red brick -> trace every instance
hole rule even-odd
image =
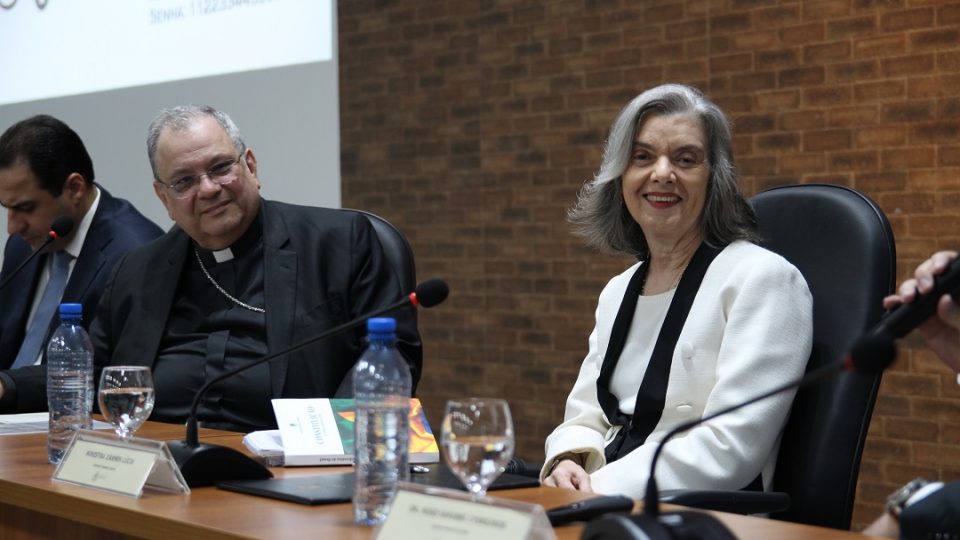
[[[920,8],[891,11],[884,13],[880,17],[880,23],[881,29],[885,32],[899,32],[916,29],[931,27],[934,21],[934,9],[931,7],[918,7]]]
[[[896,169],[912,169],[930,167],[934,166],[936,159],[936,149],[931,146],[913,146],[881,151],[881,157],[882,165],[887,168]]]
[[[926,74],[932,72],[934,69],[936,61],[934,54],[919,54],[882,59],[883,73],[889,77],[899,77],[918,74]]]
[[[785,151],[798,150],[800,145],[800,138],[797,134],[791,133],[774,133],[772,134],[761,134],[756,137],[756,146],[758,150],[773,150],[783,152]]]
[[[846,105],[853,102],[854,95],[850,88],[845,86],[829,86],[825,87],[815,87],[804,90],[804,101],[808,106],[815,107],[833,107]]]
[[[807,86],[813,86],[823,83],[825,79],[825,69],[821,66],[806,67],[786,69],[782,70],[779,75],[779,85],[782,87]]]
[[[878,157],[877,152],[870,150],[859,151],[839,152],[829,154],[829,159],[830,169],[836,171],[853,171],[857,172],[872,171],[876,170],[878,163]]]
[[[905,54],[907,50],[906,39],[905,35],[901,34],[894,34],[890,35],[883,35],[872,37],[866,37],[855,40],[854,45],[854,58],[862,58],[887,57]]]
[[[780,91],[764,92],[754,96],[756,107],[758,111],[770,111],[779,112],[797,107],[800,102],[800,93],[796,90],[782,90]]]
[[[921,420],[913,419],[906,420],[900,419],[892,419],[887,423],[886,430],[886,436],[894,439],[926,442],[939,440],[939,425],[935,422],[926,422]]]
[[[799,65],[799,49],[794,48],[790,49],[776,49],[756,51],[754,60],[756,69],[781,68]]]
[[[758,133],[774,131],[776,124],[776,118],[771,114],[759,114],[755,115],[734,116],[733,123],[737,134]]]
[[[797,155],[785,155],[780,157],[779,162],[779,172],[786,174],[802,174],[821,173],[826,170],[826,158],[824,154],[820,153],[805,153]]]
[[[880,72],[879,62],[875,59],[862,60],[827,65],[827,81],[832,83],[845,82],[862,82],[877,78]]]
[[[797,45],[795,44],[813,43],[822,41],[826,35],[826,25],[822,22],[812,22],[793,26],[788,26],[780,29],[780,39],[786,44]]]
[[[854,135],[856,146],[859,148],[870,148],[896,146],[901,146],[906,143],[906,131],[902,125],[890,125],[878,127],[869,127],[857,130]]]
[[[822,111],[815,111],[805,110],[800,112],[789,112],[781,114],[779,118],[779,128],[786,131],[797,131],[821,129],[825,127],[826,119],[826,114]]]
[[[929,77],[915,78],[909,80],[908,87],[908,96],[913,99],[951,97],[954,95],[955,89],[960,82],[960,74],[947,74]]]
[[[866,126],[875,124],[879,121],[880,115],[880,109],[874,105],[860,105],[856,106],[840,108],[829,111],[827,125],[833,127]]]
[[[934,144],[956,142],[960,137],[960,120],[938,122],[917,124],[912,125],[910,131],[910,141],[915,144],[920,143]]]
[[[909,101],[907,102],[893,103],[888,105],[884,105],[882,109],[882,117],[885,122],[914,122],[932,120],[934,117],[934,103],[930,101]]]
[[[709,63],[710,71],[721,73],[723,72],[742,71],[752,68],[752,56],[749,54],[736,54],[712,58]]]
[[[770,30],[765,30],[761,31],[747,32],[735,34],[732,38],[733,46],[733,50],[762,50],[772,48],[778,44],[778,38],[775,32]]]
[[[901,191],[905,189],[906,185],[906,175],[901,172],[879,172],[877,173],[870,173],[858,174],[856,178],[856,184],[859,189],[872,192],[895,191]]]
[[[906,83],[901,80],[887,80],[883,81],[858,84],[854,86],[854,94],[858,102],[869,102],[873,101],[882,102],[887,102],[897,98],[902,99],[906,94]]]
[[[911,234],[923,237],[931,237],[942,236],[952,234],[956,231],[956,224],[950,220],[938,215],[917,215],[908,218],[908,226]],[[932,414],[937,414],[938,403],[932,403],[929,401],[924,401],[922,406],[918,405],[915,413],[922,417]],[[955,413],[960,414],[960,407],[953,407]],[[936,418],[947,418],[941,415]]]
[[[806,0],[801,3],[802,9],[802,16],[803,20],[832,19],[849,15],[851,7],[849,1],[827,0]]]
[[[803,52],[804,62],[811,63],[821,63],[829,61],[844,60],[850,58],[851,54],[851,46],[850,41],[838,41],[805,46]]]
[[[960,146],[956,145],[950,145],[948,146],[941,146],[938,150],[938,157],[937,164],[941,166],[960,166]]]
[[[831,130],[809,131],[804,134],[803,139],[803,150],[809,152],[844,150],[852,147],[852,131],[845,129],[835,129]]]
[[[954,27],[949,29],[942,29],[925,31],[913,33],[909,35],[909,44],[916,50],[934,50],[939,48],[954,47],[960,42],[960,32]]]
[[[867,35],[875,33],[876,29],[876,21],[873,16],[863,16],[827,21],[827,38],[834,39],[847,38],[852,36]]]

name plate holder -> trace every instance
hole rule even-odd
[[[132,437],[125,441],[112,433],[79,430],[68,447],[61,462],[53,473],[54,480],[137,498],[142,497],[144,487],[172,493],[191,493],[165,442]]]
[[[500,540],[556,540],[556,536],[542,505],[484,496],[480,497],[462,491],[417,484],[401,482],[386,520],[378,526],[374,537],[380,540],[396,540],[412,538],[441,538],[459,540],[475,540],[493,538]]]

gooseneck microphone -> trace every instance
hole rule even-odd
[[[890,336],[870,334],[856,342],[848,356],[841,361],[825,365],[806,373],[803,377],[789,382],[742,402],[730,406],[700,418],[680,424],[666,434],[655,450],[650,465],[650,471],[645,493],[643,514],[635,516],[609,515],[591,522],[585,530],[582,538],[586,540],[637,537],[637,530],[646,535],[638,538],[661,539],[666,540],[680,538],[731,539],[735,538],[720,521],[707,513],[690,511],[661,514],[659,506],[659,491],[655,478],[656,465],[664,447],[672,438],[705,422],[791,389],[800,388],[845,371],[869,374],[883,372],[895,359],[897,353]]]
[[[26,265],[46,248],[50,244],[57,239],[64,237],[72,232],[74,226],[74,222],[73,218],[67,215],[61,215],[52,222],[50,230],[47,234],[47,237],[41,245],[35,250],[0,283],[0,289],[3,289]]]
[[[190,487],[209,486],[220,480],[270,478],[273,474],[258,462],[235,450],[217,445],[203,444],[199,442],[197,414],[201,399],[211,387],[222,381],[253,367],[301,349],[323,339],[335,336],[361,326],[369,319],[408,306],[430,308],[444,301],[450,292],[447,283],[439,279],[431,279],[419,284],[414,291],[399,301],[313,336],[284,349],[270,354],[226,372],[204,384],[195,394],[187,420],[185,440],[167,443],[173,457]]]
[[[944,294],[951,294],[956,302],[960,300],[960,257],[953,259],[949,265],[941,274],[934,276],[934,288],[928,294],[917,294],[913,302],[899,305],[882,318],[878,324],[867,335],[885,335],[892,339],[904,337],[930,317],[935,314],[939,300]]]

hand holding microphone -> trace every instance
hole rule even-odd
[[[936,253],[917,267],[913,278],[904,281],[900,286],[897,294],[884,298],[884,307],[892,312],[878,324],[878,332],[885,332],[891,337],[902,337],[914,328],[918,329],[930,348],[948,365],[960,372],[960,307],[957,303],[960,299],[960,260],[956,251],[942,251]],[[952,300],[944,295],[951,295]]]

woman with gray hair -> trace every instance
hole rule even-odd
[[[588,352],[567,402],[564,422],[546,439],[546,461],[540,477],[545,485],[643,498],[651,458],[662,437],[677,425],[709,414],[802,375],[812,346],[812,300],[802,275],[785,259],[756,245],[756,216],[740,190],[732,156],[730,126],[721,110],[693,87],[669,84],[656,87],[637,96],[622,110],[612,126],[599,172],[585,185],[569,217],[576,230],[591,245],[605,251],[633,256],[640,260],[607,284],[600,296]],[[656,479],[662,489],[760,489],[770,487],[779,441],[794,394],[785,392],[682,433],[663,448]]]

